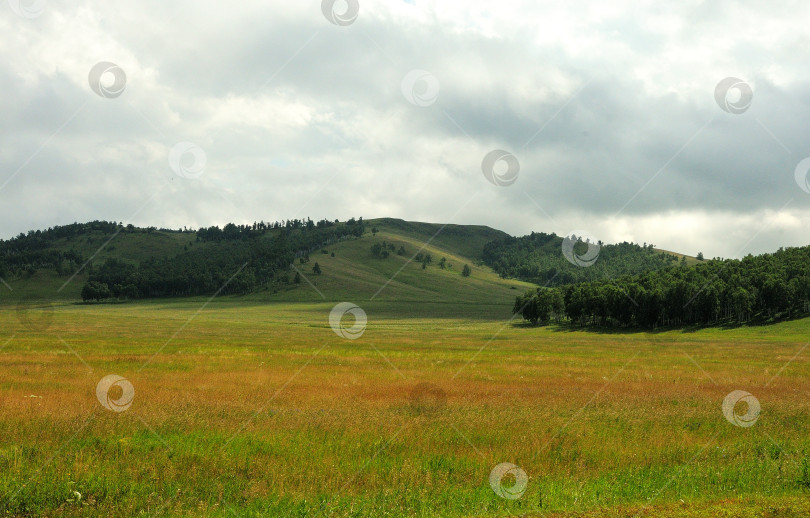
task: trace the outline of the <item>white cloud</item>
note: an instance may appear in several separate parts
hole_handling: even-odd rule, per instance
[[[544,2],[516,1],[498,4],[476,0],[469,2],[365,2],[355,24],[341,28],[326,21],[315,3],[250,1],[227,7],[211,2],[50,5],[41,17],[29,20],[0,10],[0,85],[3,89],[0,166],[0,235],[7,237],[29,229],[80,220],[103,219],[176,227],[301,217],[330,218],[391,216],[426,221],[485,224],[514,233],[587,228],[606,241],[635,240],[689,253],[728,256],[804,244],[810,199],[793,181],[793,167],[810,152],[804,123],[810,115],[810,74],[804,65],[810,55],[805,27],[810,5],[779,6],[756,2]],[[209,162],[200,182],[173,179],[166,160],[169,148],[181,141],[192,141],[204,148]],[[480,159],[495,147],[513,151],[521,162],[521,178],[510,188],[494,188],[481,175]],[[738,76],[754,86],[752,107],[742,115],[725,114],[714,102],[714,86],[726,76]],[[127,90],[117,99],[101,99],[90,90],[86,74],[98,61],[114,61],[127,73]],[[442,85],[435,105],[415,107],[399,91],[402,78],[412,69],[427,69]]]

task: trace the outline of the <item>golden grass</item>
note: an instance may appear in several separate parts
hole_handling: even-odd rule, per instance
[[[198,310],[191,302],[171,305],[67,306],[57,308],[52,327],[36,332],[22,328],[12,310],[0,310],[0,323],[15,336],[0,353],[0,458],[5,499],[28,481],[44,485],[45,496],[24,488],[20,494],[45,515],[80,512],[64,502],[69,481],[95,502],[80,511],[141,513],[152,503],[173,514],[224,514],[228,503],[249,515],[255,508],[319,511],[321,498],[336,502],[335,515],[457,515],[510,513],[597,512],[639,510],[647,502],[677,510],[681,498],[692,508],[740,495],[758,496],[766,503],[800,494],[800,464],[810,450],[808,413],[810,384],[806,354],[795,355],[805,344],[806,321],[726,331],[607,334],[515,326],[492,320],[375,317],[375,306],[368,303],[369,327],[359,340],[340,339],[327,325],[328,304],[276,306],[215,303],[177,332]],[[489,470],[503,460],[518,464],[530,475],[527,493],[515,503],[499,499],[488,487]],[[762,402],[762,416],[753,428],[731,426],[720,412],[723,396],[735,389],[749,390]],[[136,389],[133,406],[121,414],[104,410],[95,397],[96,382],[111,372],[128,378]],[[132,493],[113,497],[96,478],[113,467],[116,482],[138,481]]]

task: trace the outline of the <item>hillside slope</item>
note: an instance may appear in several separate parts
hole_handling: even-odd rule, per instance
[[[441,226],[386,219],[367,221],[367,228],[377,228],[376,236],[367,231],[360,239],[341,242],[323,249],[329,253],[313,252],[307,264],[294,263],[294,267],[304,275],[299,289],[285,289],[271,295],[260,293],[252,296],[270,297],[276,300],[306,301],[347,299],[410,302],[496,303],[511,304],[516,294],[532,287],[530,283],[502,279],[487,266],[475,266],[476,256],[490,237],[500,233],[487,227],[449,226],[431,240]],[[385,259],[372,257],[371,248],[376,243],[393,245],[397,252],[403,246],[406,253],[399,255],[393,250]],[[421,262],[412,259],[418,252],[431,255],[433,262],[423,269]],[[472,270],[470,277],[462,277],[462,268],[466,263]],[[312,268],[317,261],[322,271],[320,275],[312,274]],[[443,270],[438,265],[442,258],[446,258],[446,266]]]
[[[363,230],[315,247],[309,246],[309,253],[298,251],[291,255],[280,255],[267,280],[250,289],[230,294],[226,291],[219,295],[257,301],[371,300],[415,303],[440,302],[511,305],[515,295],[531,287],[529,283],[503,280],[488,267],[476,265],[485,244],[508,234],[484,226],[442,225],[385,218],[361,222]],[[314,232],[329,232],[329,228],[297,229],[288,232],[275,228],[260,232],[242,229],[251,236],[199,241],[197,232],[123,227],[101,221],[47,231],[30,233],[24,238],[3,242],[6,261],[0,273],[6,286],[0,286],[0,303],[12,303],[25,299],[59,300],[72,302],[81,300],[82,287],[90,280],[148,276],[150,272],[144,265],[153,265],[152,270],[173,268],[192,276],[201,272],[192,272],[201,261],[214,257],[234,255],[215,279],[206,279],[213,287],[209,293],[192,293],[198,296],[209,296],[239,269],[243,253],[249,268],[262,259],[260,251],[274,249],[279,241],[299,239],[296,243],[322,243],[317,239],[303,240],[294,236]],[[384,243],[393,249],[386,258],[373,257],[372,246]],[[412,260],[417,253],[430,254],[432,262],[423,268],[421,261]],[[471,266],[471,275],[463,277],[462,269],[465,264]],[[317,261],[321,274],[312,272]],[[241,279],[238,275],[228,286]],[[445,268],[439,267],[443,257]]]

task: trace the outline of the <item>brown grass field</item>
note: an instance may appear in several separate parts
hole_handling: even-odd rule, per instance
[[[200,301],[107,305],[59,305],[51,311],[21,315],[12,307],[0,308],[0,469],[1,514],[11,516],[549,516],[625,517],[640,516],[810,516],[810,440],[807,318],[771,326],[660,332],[600,333],[564,327],[532,328],[508,321],[503,308],[456,309],[430,304],[417,308],[389,303],[360,303],[368,315],[367,329],[356,341],[342,338],[329,327],[328,317],[334,303],[261,304],[227,298],[201,309]],[[131,407],[119,413],[105,409],[95,395],[97,383],[109,373],[125,377],[135,389]],[[723,416],[722,399],[733,390],[749,391],[761,403],[761,413],[752,427],[735,426]],[[504,488],[519,492],[517,499],[501,498],[489,484],[490,471],[501,462],[512,462],[527,474],[524,492],[510,475],[501,480]]]

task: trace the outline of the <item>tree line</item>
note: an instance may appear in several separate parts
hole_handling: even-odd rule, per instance
[[[324,225],[307,224],[277,227],[271,232],[247,226],[226,225],[225,229],[211,227],[198,231],[198,240],[203,243],[172,257],[152,258],[135,265],[116,258],[109,258],[99,266],[91,268],[88,280],[82,291],[83,300],[102,300],[108,298],[130,299],[159,297],[246,293],[259,289],[292,282],[289,276],[290,265],[298,258],[304,263],[312,251],[322,248],[325,244],[360,237],[365,229],[361,219],[357,221]]]
[[[512,312],[535,324],[566,320],[579,325],[654,328],[661,326],[713,325],[774,321],[808,313],[810,309],[810,247],[780,249],[775,253],[756,256],[749,255],[742,259],[713,259],[688,267],[683,264],[636,275],[627,275],[558,287],[541,287],[516,298]]]
[[[555,234],[533,233],[520,237],[508,237],[492,241],[484,246],[482,260],[503,278],[514,278],[546,286],[557,286],[598,280],[608,277],[638,274],[646,271],[662,269],[677,263],[678,259],[674,255],[657,251],[652,244],[639,245],[634,243],[604,244],[599,241],[598,259],[592,266],[585,268],[573,264],[562,255],[563,238]],[[586,243],[577,240],[573,251],[578,254],[584,254],[588,248]]]

